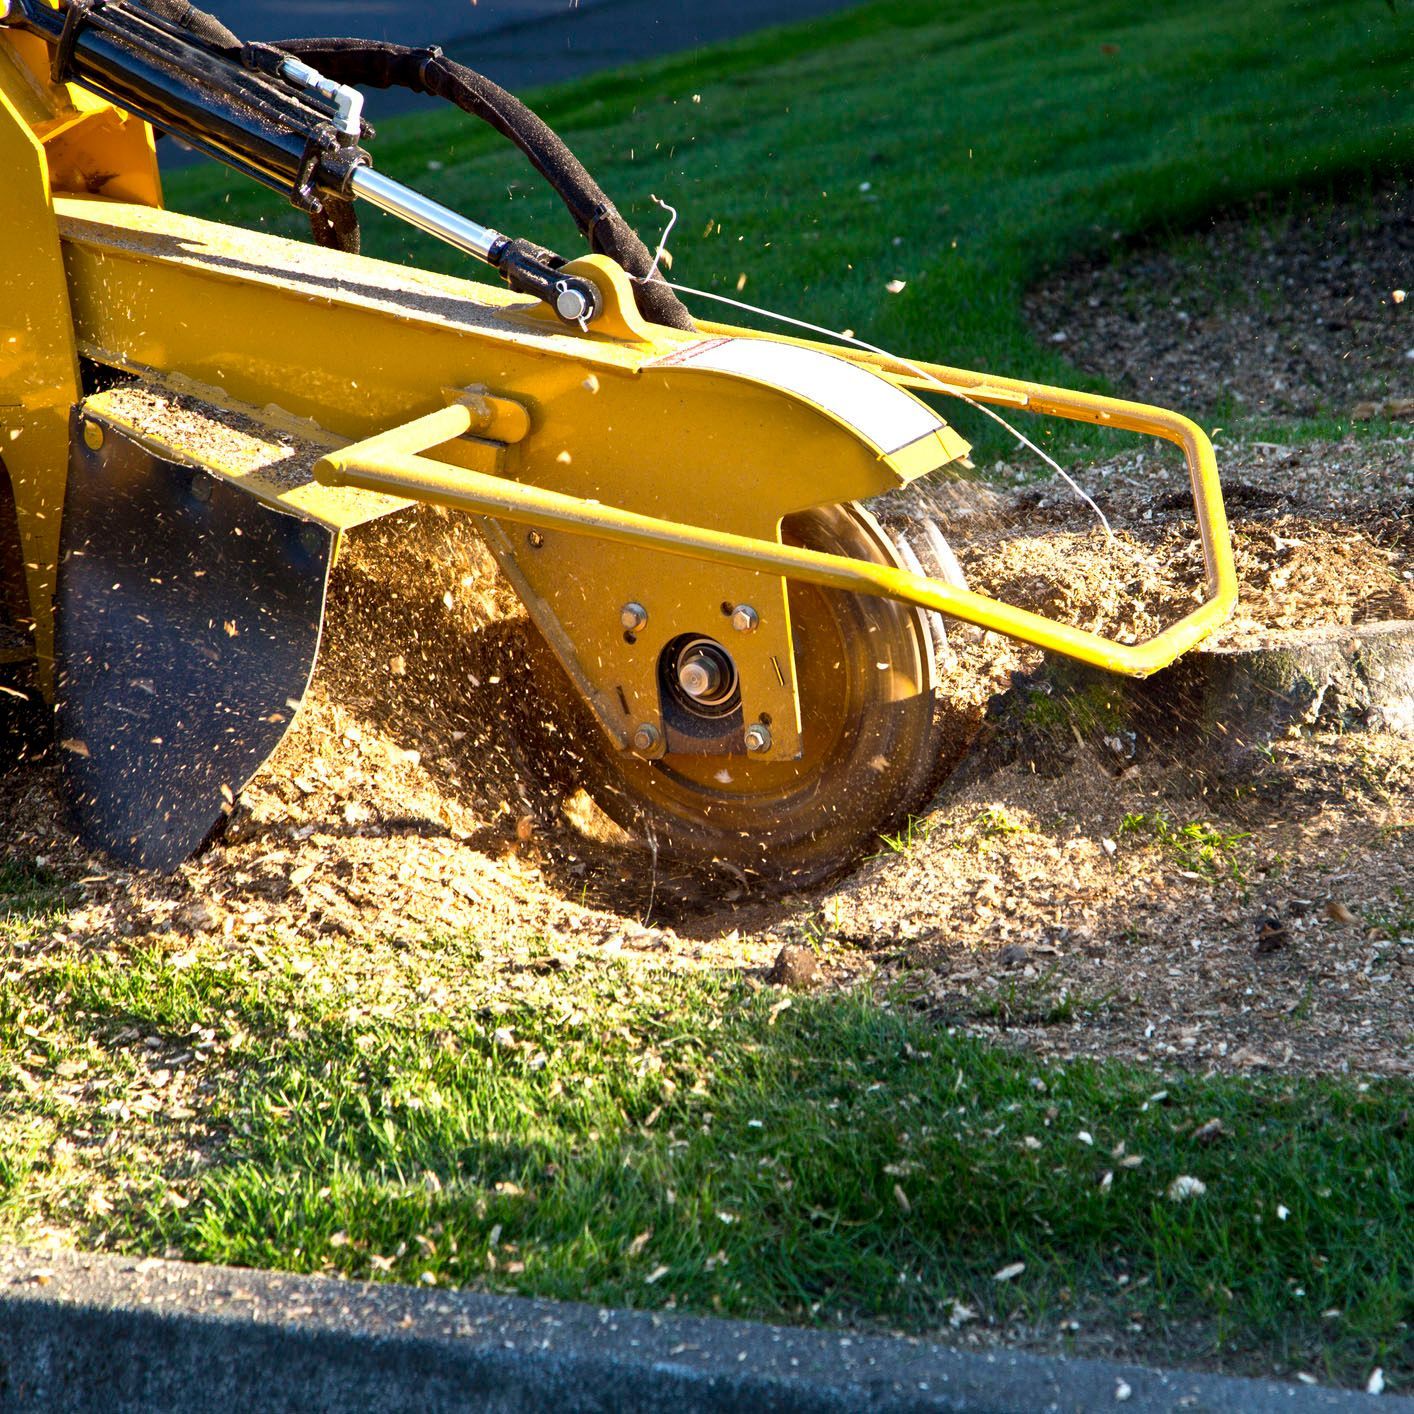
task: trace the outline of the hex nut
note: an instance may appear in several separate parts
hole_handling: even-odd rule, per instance
[[[753,723],[746,728],[744,736],[748,752],[755,754],[763,753],[770,750],[772,742],[771,734],[768,728],[762,723]]]
[[[657,727],[650,723],[642,723],[635,729],[632,740],[633,749],[640,754],[649,754],[656,750],[661,740],[661,735]]]
[[[636,601],[630,601],[622,606],[620,613],[620,621],[622,626],[626,631],[633,632],[641,631],[648,623],[648,612],[642,604]]]
[[[759,626],[759,615],[755,608],[748,604],[739,604],[733,610],[731,616],[731,622],[734,629],[739,632],[752,632]]]

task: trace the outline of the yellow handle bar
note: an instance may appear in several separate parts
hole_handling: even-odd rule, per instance
[[[1146,641],[1127,645],[980,594],[900,569],[648,516],[432,460],[420,454],[479,429],[472,410],[458,403],[324,456],[313,470],[322,484],[352,486],[545,528],[554,528],[752,571],[768,571],[846,591],[891,598],[950,616],[1107,670],[1142,677],[1164,668],[1228,617],[1237,600],[1237,579],[1213,450],[1203,430],[1183,416],[1151,406],[951,368],[832,348],[830,352],[866,365],[902,386],[937,391],[934,380],[976,399],[1155,436],[1181,446],[1188,467],[1207,573],[1208,597],[1192,612]]]

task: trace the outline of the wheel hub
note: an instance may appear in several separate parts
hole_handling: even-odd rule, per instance
[[[670,680],[675,682],[685,700],[682,704],[699,716],[720,716],[734,709],[738,695],[738,677],[735,665],[729,653],[719,642],[702,636],[693,636],[670,647],[671,663]]]
[[[923,613],[878,596],[854,595],[795,580],[788,586],[794,657],[802,707],[801,754],[786,758],[775,753],[770,720],[743,720],[740,672],[724,645],[706,634],[688,631],[665,645],[657,662],[668,748],[651,756],[608,751],[599,732],[581,733],[574,777],[620,825],[650,836],[665,859],[726,869],[736,881],[747,875],[768,886],[798,888],[831,876],[876,842],[879,833],[924,799],[940,765],[942,737],[936,699],[933,640]],[[856,505],[837,505],[801,513],[782,524],[783,542],[898,567],[899,553],[867,511]],[[684,750],[681,742],[715,745],[711,751]]]

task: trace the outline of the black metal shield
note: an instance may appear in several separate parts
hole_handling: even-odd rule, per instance
[[[197,849],[286,732],[309,684],[318,649],[334,535],[325,526],[274,510],[225,478],[154,455],[119,428],[75,410],[58,585],[58,725],[71,802],[82,837],[125,863],[170,870]]]

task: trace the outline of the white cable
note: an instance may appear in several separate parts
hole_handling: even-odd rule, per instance
[[[666,250],[668,239],[678,219],[677,209],[650,192],[651,200],[670,214],[670,218],[663,232],[654,255],[650,270],[644,278],[646,282],[654,280],[657,276],[660,262]]]
[[[1115,539],[1110,523],[1096,502],[1055,460],[998,413],[960,389],[943,383],[933,375],[909,361],[854,336],[710,291],[701,290],[668,280],[667,284],[677,292],[713,300],[849,344],[891,360],[908,370],[930,387],[944,394],[958,399],[994,420],[1055,471],[1096,516],[1108,539]]]

